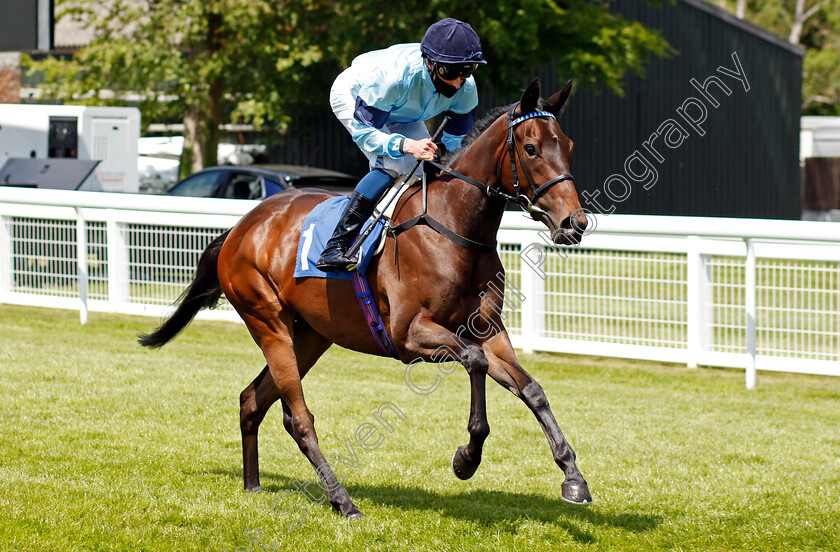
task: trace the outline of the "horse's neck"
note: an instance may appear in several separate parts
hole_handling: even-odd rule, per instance
[[[452,225],[451,229],[470,239],[484,243],[493,242],[498,230],[504,210],[505,202],[497,198],[492,200],[484,190],[461,180],[452,177],[442,187],[442,200],[441,205],[447,213],[447,223]],[[495,165],[498,145],[489,140],[483,140],[479,137],[452,166],[454,170],[485,185],[496,185]]]

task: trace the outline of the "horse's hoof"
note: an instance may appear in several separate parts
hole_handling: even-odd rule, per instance
[[[562,498],[567,502],[578,505],[587,505],[592,503],[592,499],[587,485],[584,481],[583,483],[564,483],[562,486]]]
[[[477,470],[478,464],[473,465],[467,462],[461,451],[462,451],[463,447],[459,447],[454,454],[452,458],[452,468],[456,476],[457,477],[462,480],[467,480],[471,478]]]
[[[363,513],[357,508],[354,506],[348,513],[344,514],[345,519],[348,521],[360,520],[364,517]]]
[[[256,493],[263,492],[263,488],[259,485],[257,485],[252,487],[244,489],[248,492]]]

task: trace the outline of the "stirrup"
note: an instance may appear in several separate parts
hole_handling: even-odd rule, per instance
[[[359,267],[360,259],[360,255],[357,253],[352,261],[348,264],[346,268],[347,272],[352,272],[356,271]]]
[[[336,270],[345,270],[349,272],[355,270],[358,266],[360,262],[360,254],[357,252],[353,259],[349,259],[346,255],[346,251],[343,252],[339,251],[338,259],[335,260],[333,264],[328,264],[320,259],[315,264],[316,268],[324,272],[330,272]]]

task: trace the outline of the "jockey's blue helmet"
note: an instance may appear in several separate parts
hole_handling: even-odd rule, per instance
[[[427,30],[421,42],[421,52],[428,59],[433,62],[445,64],[461,64],[465,63],[486,64],[482,56],[482,51],[479,37],[469,24],[452,18],[445,18],[431,25]]]

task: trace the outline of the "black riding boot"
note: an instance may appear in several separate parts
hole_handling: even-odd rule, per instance
[[[336,227],[332,236],[328,241],[316,265],[317,269],[328,272],[338,269],[346,269],[348,265],[353,264],[354,258],[347,258],[347,252],[363,224],[371,215],[375,206],[375,202],[354,191]]]

